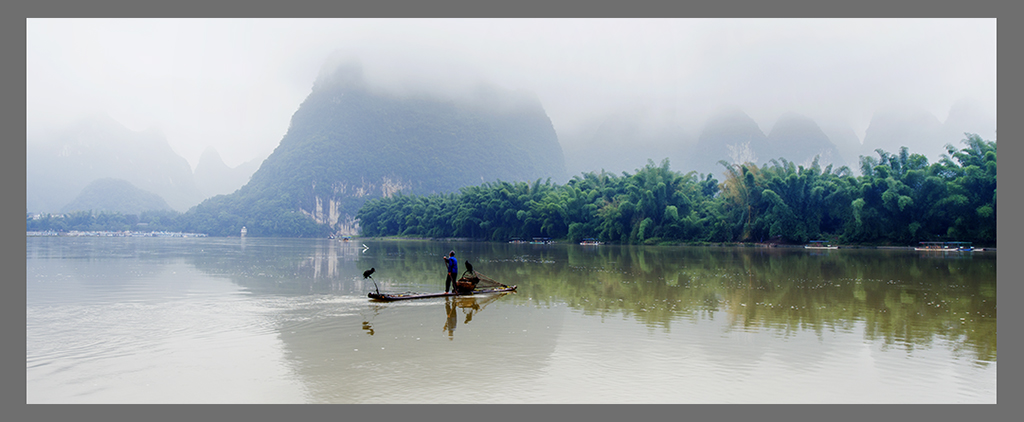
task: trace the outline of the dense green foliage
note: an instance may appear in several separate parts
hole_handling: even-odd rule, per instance
[[[763,166],[722,164],[726,180],[720,182],[711,175],[681,174],[671,171],[667,159],[657,166],[652,162],[634,174],[584,173],[561,185],[537,179],[534,183],[501,181],[462,188],[459,193],[416,195],[397,194],[368,201],[357,214],[364,236],[457,237],[503,241],[513,238],[548,237],[575,241],[593,237],[605,242],[633,244],[671,242],[778,242],[801,243],[820,238],[848,244],[880,244],[909,245],[921,241],[950,240],[974,242],[979,245],[996,245],[996,144],[969,134],[961,150],[947,146],[948,155],[935,164],[903,147],[897,155],[878,149],[878,157],[861,157],[861,176],[853,176],[848,168],[819,167],[815,161],[808,169],[782,159]],[[234,237],[244,225],[252,236],[325,237],[330,229],[296,210],[294,197],[262,193],[260,185],[249,184],[230,196],[215,196],[184,215],[169,211],[128,214],[84,211],[58,215],[26,216],[27,230],[137,230],[143,222],[146,230],[182,231]]]
[[[657,166],[652,161],[634,174],[585,173],[562,185],[545,182],[499,182],[464,188],[457,194],[420,196],[400,194],[368,201],[357,215],[364,236],[465,237],[500,241],[512,238],[550,237],[578,241],[588,237],[614,243],[706,242],[747,242],[776,241],[797,244],[820,238],[851,244],[912,244],[920,241],[955,240],[990,245],[996,244],[996,144],[968,134],[963,150],[947,146],[948,155],[930,166],[923,155],[909,153],[904,146],[897,155],[878,149],[878,158],[861,156],[861,176],[855,177],[847,167],[821,169],[816,160],[807,169],[781,158],[763,166],[720,163],[725,169],[725,180],[720,183],[710,175],[699,177],[693,171],[685,175],[670,171],[667,159]]]
[[[61,214],[26,214],[26,231],[53,231],[58,232],[81,231],[159,231],[178,232],[182,231],[180,221],[181,214],[172,210],[162,210],[158,211],[144,211],[138,214],[125,214],[118,212],[106,212],[78,211]]]
[[[294,237],[325,237],[331,232],[327,225],[319,224],[307,215],[299,211],[298,192],[282,190],[277,186],[262,185],[249,183],[230,195],[218,195],[203,202],[187,212],[180,219],[181,231],[207,234],[213,236],[238,236],[242,227],[246,227],[249,236]]]

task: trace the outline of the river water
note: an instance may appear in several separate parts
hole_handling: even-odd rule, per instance
[[[590,246],[457,242],[227,238],[26,238],[26,403],[996,403],[996,252],[950,253],[895,250],[816,250],[773,248]],[[451,250],[492,279],[518,286],[517,293],[383,303],[368,300],[367,292],[436,292],[444,289],[443,254]],[[363,279],[362,272],[373,267],[373,279]]]

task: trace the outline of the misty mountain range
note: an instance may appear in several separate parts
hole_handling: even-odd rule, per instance
[[[107,211],[137,214],[139,209],[126,203],[150,204],[154,211],[166,207],[182,213],[208,197],[232,192],[245,184],[262,160],[254,160],[229,169],[211,147],[204,153],[194,172],[186,160],[173,151],[165,138],[155,131],[132,131],[106,115],[96,115],[79,120],[48,134],[43,134],[27,143],[26,156],[26,207],[28,212],[52,213],[78,211]],[[157,202],[146,199],[125,202],[125,195],[144,197],[155,194],[161,200]],[[110,195],[117,190],[109,186],[120,186],[128,190],[118,195]],[[89,186],[100,180],[105,181],[98,186]],[[109,181],[121,181],[112,185]]]
[[[726,109],[712,116],[699,131],[672,125],[649,125],[638,115],[607,116],[576,132],[557,135],[541,103],[533,96],[483,86],[458,100],[422,93],[393,94],[366,85],[360,66],[350,63],[324,70],[306,100],[298,108],[278,148],[268,156],[229,169],[214,149],[207,148],[193,172],[185,159],[175,153],[162,135],[154,131],[133,132],[105,115],[85,119],[28,142],[26,160],[26,205],[28,212],[109,211],[136,213],[143,208],[164,209],[151,193],[177,212],[193,211],[212,215],[227,211],[237,225],[253,224],[251,211],[274,202],[274,214],[297,212],[343,232],[352,232],[352,216],[365,200],[396,193],[419,194],[454,192],[461,187],[496,181],[529,181],[551,177],[557,184],[583,172],[631,172],[667,157],[675,171],[714,174],[719,180],[724,170],[718,161],[767,163],[780,158],[806,167],[818,155],[820,165],[847,166],[857,173],[860,155],[875,156],[876,147],[895,153],[903,145],[935,162],[949,143],[959,147],[964,132],[978,133],[985,139],[994,140],[995,117],[964,101],[953,106],[944,122],[925,111],[880,111],[874,115],[862,142],[851,127],[840,124],[822,123],[794,113],[783,114],[766,133],[740,109]],[[226,196],[197,208],[193,207],[217,195]]]
[[[680,126],[644,127],[641,116],[629,115],[606,116],[581,130],[560,135],[566,152],[566,167],[570,174],[605,171],[632,173],[646,164],[648,159],[658,162],[668,157],[674,170],[684,172],[695,171],[701,174],[714,174],[719,180],[725,170],[718,162],[740,163],[748,161],[761,165],[781,159],[808,167],[816,155],[822,168],[830,164],[835,168],[847,166],[855,173],[859,173],[859,156],[877,157],[876,148],[897,154],[901,146],[907,146],[909,152],[925,155],[930,162],[936,162],[946,151],[945,144],[960,148],[965,132],[978,134],[987,140],[995,140],[995,117],[968,101],[961,101],[952,106],[944,123],[926,110],[883,110],[875,113],[862,141],[850,126],[833,122],[819,123],[810,118],[794,113],[787,113],[778,118],[766,134],[750,116],[738,109],[724,109],[713,115],[699,131],[690,131]]]
[[[201,156],[194,170],[195,180],[205,199],[213,196],[232,193],[249,181],[250,177],[259,167],[265,157],[247,161],[233,168],[227,166],[214,148],[208,147]]]

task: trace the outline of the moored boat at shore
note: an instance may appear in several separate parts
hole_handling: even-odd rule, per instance
[[[806,249],[838,249],[838,246],[832,245],[825,241],[820,240],[812,241],[803,247]]]
[[[920,246],[913,248],[918,251],[943,252],[969,252],[982,249],[975,249],[970,242],[953,241],[941,242],[920,242]]]

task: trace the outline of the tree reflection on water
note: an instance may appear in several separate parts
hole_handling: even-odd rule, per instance
[[[867,250],[841,249],[822,252],[793,248],[641,246],[516,245],[499,243],[368,241],[369,250],[361,251],[337,245],[291,246],[276,240],[273,246],[259,247],[250,242],[240,260],[219,254],[215,261],[205,262],[206,255],[195,255],[196,266],[223,273],[228,266],[234,281],[257,292],[317,293],[362,291],[369,287],[359,284],[360,267],[377,266],[381,291],[441,291],[444,271],[437,263],[437,251],[455,249],[496,280],[519,287],[513,303],[547,304],[564,303],[589,315],[620,314],[665,331],[682,322],[725,317],[731,330],[766,331],[782,337],[798,332],[850,331],[858,324],[863,325],[866,339],[909,350],[930,347],[938,340],[950,343],[959,353],[969,353],[982,364],[996,361],[996,258],[994,252],[940,254],[902,250]],[[458,322],[448,316],[457,308],[465,314],[465,325],[484,307],[475,296],[446,301],[446,328],[452,336]]]
[[[523,294],[562,301],[589,314],[623,313],[651,326],[669,330],[673,322],[725,316],[733,330],[769,330],[783,337],[799,330],[815,331],[820,336],[825,330],[850,330],[854,323],[864,323],[867,340],[881,340],[887,345],[908,348],[929,347],[938,337],[972,353],[977,361],[996,361],[996,294],[995,255],[958,254],[945,258],[906,251],[845,250],[813,255],[801,249],[612,247],[597,250],[567,249],[565,265],[523,267],[516,274],[531,280],[558,280],[531,284],[519,288]]]

